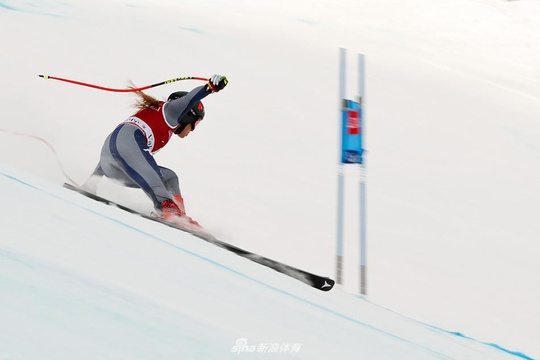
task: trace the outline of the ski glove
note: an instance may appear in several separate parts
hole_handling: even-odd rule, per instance
[[[209,78],[208,85],[209,89],[213,92],[217,92],[223,89],[228,83],[228,79],[224,76],[216,74]]]

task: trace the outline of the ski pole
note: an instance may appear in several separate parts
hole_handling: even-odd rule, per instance
[[[46,79],[51,79],[70,83],[102,90],[114,92],[133,92],[140,91],[159,86],[179,81],[186,80],[196,80],[207,81],[210,79],[199,77],[189,76],[176,78],[145,86],[138,88],[131,88],[121,89],[109,88],[87,83],[82,82],[53,76],[45,75],[37,75],[40,77]]]

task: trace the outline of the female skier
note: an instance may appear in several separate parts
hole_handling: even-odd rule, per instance
[[[186,216],[183,198],[180,191],[178,178],[173,170],[157,165],[153,155],[167,144],[174,133],[183,138],[196,128],[205,116],[204,107],[201,100],[210,94],[221,90],[227,85],[228,81],[226,77],[221,75],[213,75],[206,85],[197,87],[189,92],[180,91],[172,93],[164,103],[142,92],[136,92],[138,99],[136,106],[138,111],[119,125],[115,129],[106,139],[103,145],[98,165],[83,187],[95,194],[100,178],[105,176],[125,186],[142,189],[152,201],[156,212],[159,217],[167,221],[173,221],[178,217],[186,219],[198,226],[197,222]]]

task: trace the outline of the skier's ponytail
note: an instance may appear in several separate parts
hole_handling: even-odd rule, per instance
[[[134,92],[137,97],[134,107],[140,110],[151,107],[159,107],[162,101],[159,100],[141,91],[136,91]],[[135,86],[132,82],[129,88],[131,89],[135,89]]]

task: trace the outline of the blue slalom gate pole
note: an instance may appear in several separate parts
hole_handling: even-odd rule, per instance
[[[337,226],[337,236],[336,259],[336,280],[339,285],[343,284],[343,246],[344,206],[344,168],[341,159],[338,166],[338,193]],[[345,96],[345,77],[346,55],[345,49],[341,48],[340,51],[340,56],[339,63],[340,61],[339,82],[339,98],[341,103]],[[340,108],[338,119],[341,121],[341,110]],[[339,134],[341,140],[341,130]]]
[[[364,135],[363,123],[364,117],[363,101],[365,96],[365,66],[364,55],[358,54],[358,74],[359,80],[358,101],[348,100],[346,96],[346,49],[340,48],[339,99],[341,104],[340,113],[341,133],[340,137],[341,143],[340,159],[338,170],[338,195],[336,265],[336,276],[338,284],[343,284],[344,277],[343,272],[343,264],[345,259],[344,248],[344,226],[345,166],[349,164],[356,164],[360,165],[359,186],[359,223],[360,227],[359,236],[359,249],[360,253],[359,260],[359,290],[362,295],[367,294],[366,217],[366,175],[364,159],[363,139]]]
[[[366,209],[366,174],[365,161],[363,158],[360,164],[360,222],[360,232],[359,257],[360,261],[359,268],[359,287],[361,295],[367,295],[367,254]],[[359,54],[358,57],[359,92],[359,101],[361,118],[360,121],[361,132],[364,133],[364,123],[365,113],[363,105],[365,94],[365,59],[363,54]]]

